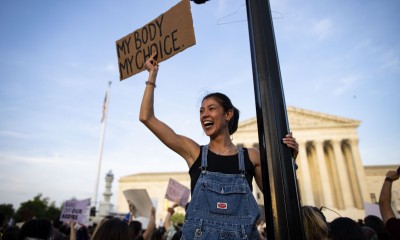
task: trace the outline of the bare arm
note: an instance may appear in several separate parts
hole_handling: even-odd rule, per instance
[[[174,208],[178,206],[179,205],[175,203],[172,207],[169,207],[167,211],[168,211],[164,221],[164,227],[167,231],[168,230],[170,226],[171,216],[175,213]]]
[[[146,230],[143,234],[143,239],[146,240],[150,240],[154,231],[155,227],[155,210],[154,206],[151,210],[151,213],[148,225]]]
[[[156,61],[157,54],[152,54],[152,56],[146,61],[145,66],[149,73],[148,81],[144,93],[142,100],[140,111],[140,121],[150,130],[169,148],[177,153],[184,158],[187,162],[190,167],[197,157],[199,153],[199,145],[192,140],[184,136],[176,134],[170,127],[163,122],[156,118],[154,111],[154,97],[155,85],[158,72],[158,64]]]
[[[399,177],[396,171],[390,171],[388,172],[387,172],[386,176],[389,180],[385,180],[382,187],[379,199],[379,206],[381,215],[385,224],[390,218],[395,218],[395,215],[392,208],[391,207],[391,199],[392,185],[392,181],[396,181]]]
[[[255,174],[255,180],[257,184],[261,191],[263,191],[262,182],[262,175],[260,158],[260,154],[258,149],[254,148],[249,148],[249,155],[250,159],[254,166]],[[292,150],[292,152],[294,159],[296,159],[298,154],[298,145],[295,138],[293,138],[292,133],[288,133],[282,140],[284,144]]]
[[[70,222],[70,240],[76,240],[76,232],[75,228],[76,222]]]
[[[255,173],[254,177],[257,185],[261,191],[263,191],[262,180],[262,175],[260,158],[260,154],[258,149],[256,148],[248,148],[249,157],[254,167],[254,171]]]

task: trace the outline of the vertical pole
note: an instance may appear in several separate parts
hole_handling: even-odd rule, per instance
[[[97,199],[99,182],[101,166],[103,152],[105,129],[107,117],[109,98],[111,86],[111,81],[109,81],[107,90],[103,107],[102,125],[99,152],[99,156],[97,168],[97,178],[95,183],[94,196],[92,203],[92,207],[96,207],[97,205]]]
[[[263,184],[264,201],[268,240],[281,239],[291,240],[294,239],[304,239],[303,226],[301,219],[299,196],[297,186],[294,160],[289,149],[282,143],[282,139],[289,131],[287,116],[276,46],[269,0],[246,0],[247,13],[252,61],[254,87],[260,150]]]

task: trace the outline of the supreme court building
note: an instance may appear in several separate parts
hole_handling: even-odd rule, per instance
[[[297,176],[301,205],[312,205],[322,209],[329,222],[339,216],[349,217],[355,220],[366,217],[365,204],[377,209],[377,203],[382,185],[387,171],[397,169],[398,165],[380,166],[363,166],[358,146],[359,139],[356,131],[361,121],[331,115],[292,107],[287,107],[288,119],[290,128],[299,145],[299,154],[296,161],[298,165]],[[145,173],[126,176],[119,179],[117,207],[117,212],[128,212],[128,206],[123,191],[129,189],[147,189],[150,198],[158,199],[157,214],[157,220],[162,220],[170,203],[164,199],[169,179],[173,179],[190,188],[190,178],[187,172],[171,172],[169,173]],[[233,143],[246,147],[258,147],[258,134],[256,117],[239,123],[238,131],[233,135]],[[400,210],[400,184],[398,180],[393,183],[392,200],[392,205],[395,210]],[[263,206],[263,196],[257,185],[253,182],[254,195],[259,205]]]

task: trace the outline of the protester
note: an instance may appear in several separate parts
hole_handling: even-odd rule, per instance
[[[177,231],[176,227],[172,224],[171,219],[172,216],[175,212],[174,208],[180,205],[174,203],[173,206],[168,208],[166,217],[165,218],[164,223],[164,227],[166,230],[166,240],[171,240],[174,235]]]
[[[200,120],[204,133],[211,139],[207,145],[201,146],[190,138],[177,134],[167,125],[156,117],[154,113],[154,94],[156,86],[156,80],[158,72],[157,53],[153,53],[150,58],[146,61],[145,66],[149,73],[140,109],[140,120],[148,128],[168,147],[184,158],[189,167],[189,172],[191,179],[191,187],[192,197],[186,212],[185,221],[182,231],[182,239],[192,239],[196,236],[205,239],[210,239],[247,237],[249,239],[258,239],[259,235],[256,226],[256,222],[260,215],[260,211],[252,193],[252,180],[254,176],[258,186],[262,190],[262,179],[259,149],[238,147],[233,144],[230,136],[237,130],[239,118],[239,110],[235,108],[228,97],[221,93],[214,93],[204,96],[200,110]],[[283,137],[283,143],[292,149],[295,158],[298,152],[298,145],[294,138],[289,134]]]
[[[51,239],[53,236],[53,229],[52,225],[50,221],[46,219],[33,219],[24,223],[20,229],[19,235],[18,236],[18,240],[25,240],[30,238],[43,239]]]
[[[323,218],[320,213],[316,211],[314,207],[308,206],[301,206],[301,211],[304,229],[305,236],[307,240],[327,240],[328,238],[328,226],[326,222]]]
[[[76,222],[70,222],[70,240],[90,240],[89,231],[87,227],[82,225],[80,227],[78,223],[79,228],[78,229],[76,228],[77,224]]]
[[[93,240],[130,240],[132,239],[132,235],[126,222],[118,218],[111,218],[113,219],[108,219],[101,223],[97,229],[96,230],[92,239]]]
[[[132,239],[136,240],[149,240],[151,239],[156,227],[155,222],[155,209],[156,208],[152,207],[148,224],[147,223],[146,229],[143,229],[143,226],[141,222],[137,220],[133,219],[133,217],[129,218],[131,219],[128,225],[132,233]],[[131,207],[130,205],[130,209],[134,208],[133,206]]]
[[[365,237],[361,227],[358,223],[351,219],[347,217],[339,217],[335,219],[329,224],[330,230],[329,235],[331,240],[365,240]]]
[[[391,238],[391,239],[400,240],[400,219],[397,219],[391,206],[392,194],[392,188],[393,182],[399,179],[400,171],[400,167],[395,171],[388,171],[382,187],[379,199],[379,206],[381,215],[386,228]]]
[[[378,240],[378,236],[375,230],[374,229],[364,225],[365,226],[361,226],[362,231],[364,235],[365,240]]]
[[[8,226],[10,227],[6,228],[1,238],[1,235],[0,238],[2,240],[17,240],[20,230],[17,226]]]
[[[389,240],[391,239],[385,227],[384,223],[382,219],[376,216],[372,215],[369,215],[364,218],[364,225],[373,229],[374,229],[377,234],[379,240]]]

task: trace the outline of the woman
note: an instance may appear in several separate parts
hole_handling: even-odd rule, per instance
[[[328,226],[326,222],[323,217],[322,213],[317,212],[316,208],[315,207],[307,206],[302,206],[301,209],[302,217],[304,228],[305,236],[307,240],[327,240],[329,232],[328,231]]]
[[[185,221],[182,231],[182,239],[258,239],[258,234],[255,224],[260,214],[257,204],[252,194],[252,178],[254,177],[258,186],[262,189],[262,182],[260,158],[258,149],[236,147],[232,142],[230,137],[238,128],[239,112],[232,104],[228,97],[220,93],[213,93],[204,97],[200,111],[200,120],[204,133],[211,138],[208,145],[202,146],[185,136],[177,134],[167,125],[154,116],[154,91],[158,70],[157,53],[153,53],[151,57],[146,61],[145,66],[149,73],[148,79],[142,101],[140,112],[140,120],[168,147],[184,158],[188,165],[190,170],[192,198],[186,212]],[[298,152],[298,147],[294,138],[289,133],[283,140],[284,144],[293,149],[294,157]]]

